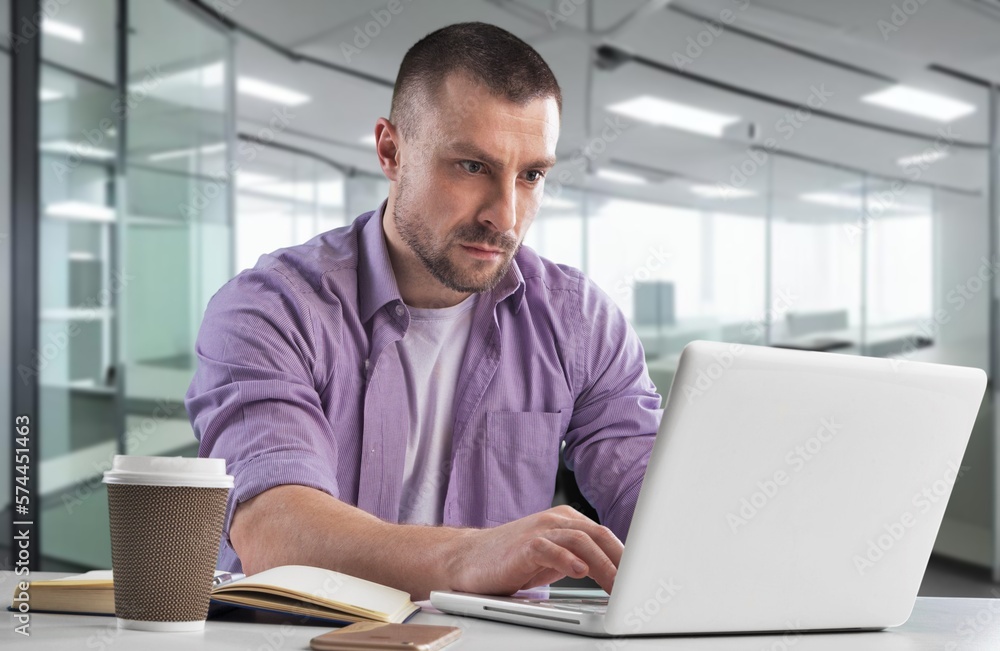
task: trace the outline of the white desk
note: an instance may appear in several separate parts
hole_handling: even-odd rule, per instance
[[[691,650],[752,651],[925,651],[995,651],[1000,648],[1000,599],[918,598],[912,616],[904,626],[879,632],[826,634],[791,634],[787,637],[759,635],[696,637],[599,639],[433,613],[430,608],[411,619],[413,623],[454,625],[463,628],[463,638],[447,649],[495,651],[519,651],[583,649],[593,651]],[[231,649],[243,651],[279,651],[308,649],[309,639],[331,629],[326,627],[252,623],[227,619],[209,621],[204,632],[179,634],[118,631],[114,618],[32,614],[30,638],[14,633],[14,614],[6,613],[0,639],[0,648],[45,651],[91,650],[120,651],[138,649],[142,651],[216,649]],[[12,583],[9,573],[4,573],[0,585],[6,596]],[[62,574],[36,573],[34,579],[53,578]]]

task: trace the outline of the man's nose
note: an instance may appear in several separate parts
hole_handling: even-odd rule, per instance
[[[490,209],[484,215],[484,221],[500,233],[507,233],[513,230],[517,224],[517,201],[516,182],[505,184],[499,189]]]

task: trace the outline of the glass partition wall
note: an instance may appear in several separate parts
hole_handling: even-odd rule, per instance
[[[241,166],[237,173],[235,240],[236,270],[253,267],[261,254],[307,241],[316,235],[345,224],[345,169],[317,157],[272,145],[246,140],[245,145],[255,148],[253,161]]]
[[[193,454],[197,451],[182,400],[195,369],[194,345],[204,309],[213,293],[233,275],[232,194],[233,180],[228,172],[234,141],[232,95],[232,40],[229,32],[204,20],[190,8],[173,3],[132,0],[129,4],[128,85],[135,98],[126,125],[125,195],[122,203],[121,256],[130,276],[122,294],[123,312],[121,339],[125,422],[124,449],[129,454]],[[176,40],[183,33],[183,48]]]
[[[106,500],[85,498],[86,488],[118,448],[117,414],[118,354],[115,344],[120,268],[115,261],[119,163],[117,152],[120,135],[116,112],[116,52],[114,45],[115,3],[103,0],[93,3],[87,12],[74,7],[67,10],[67,18],[81,26],[79,43],[44,31],[40,34],[42,59],[39,94],[39,224],[38,407],[40,454],[38,495],[41,499],[40,526],[43,569],[103,565],[109,557],[107,536],[79,523],[106,522]]]
[[[862,281],[865,232],[863,227],[864,179],[859,174],[813,163],[779,157],[772,162],[773,182],[771,214],[771,275],[770,294],[774,303],[767,343],[795,348],[860,354],[863,346],[863,310]]]
[[[680,352],[689,340],[704,339],[887,358],[896,363],[927,361],[975,366],[990,371],[991,324],[988,280],[996,271],[982,267],[992,251],[986,146],[974,139],[947,144],[944,155],[881,160],[888,151],[926,152],[937,145],[933,122],[909,130],[896,127],[891,112],[870,120],[829,120],[815,115],[791,134],[795,141],[761,152],[768,135],[780,135],[786,107],[767,106],[767,101],[638,68],[632,64],[595,75],[591,132],[584,132],[581,149],[560,151],[560,159],[571,163],[550,171],[546,198],[524,242],[549,259],[583,269],[622,309],[643,342],[652,379],[663,396],[669,391]],[[318,221],[318,168],[335,177],[341,163],[318,167],[296,154],[274,152],[237,187],[237,267],[251,266],[260,254],[303,241],[333,224]],[[983,565],[1000,567],[996,473],[1000,458],[993,441],[992,394],[983,404],[936,549],[942,554]],[[627,116],[623,132],[607,143],[598,136],[608,115],[599,105],[638,93],[695,98],[726,113],[751,115],[731,129],[712,135],[641,123],[642,117]],[[385,181],[345,176],[344,222],[373,207],[385,196]],[[958,133],[978,134],[984,117],[982,110],[958,125]],[[746,183],[732,186],[731,171],[753,161]],[[622,161],[614,150],[625,143],[645,160]],[[346,141],[354,134],[333,124],[332,133]],[[854,92],[845,85],[837,94]]]
[[[644,346],[651,377],[663,396],[669,391],[681,349],[689,340],[705,339],[888,358],[895,364],[919,361],[976,366],[990,373],[991,327],[989,288],[996,269],[991,238],[986,147],[977,143],[952,146],[946,164],[919,160],[920,172],[900,160],[897,174],[878,175],[864,168],[799,156],[791,152],[772,152],[756,174],[757,188],[741,197],[703,190],[699,199],[670,192],[679,181],[669,173],[688,174],[698,162],[667,170],[663,181],[625,177],[619,191],[564,191],[544,205],[526,242],[554,260],[579,266],[618,304],[634,326]],[[997,453],[992,388],[981,408],[935,550],[949,557],[993,568],[1000,562]],[[927,169],[933,164],[952,165],[954,182],[931,183]],[[843,127],[842,140],[864,142],[873,132],[871,127]],[[646,198],[650,186],[677,199]],[[704,151],[720,150],[718,141],[705,137]],[[933,142],[909,136],[915,151]],[[717,176],[716,189],[726,182]]]
[[[383,178],[302,149],[250,142],[257,156],[231,172],[235,151],[231,35],[181,3],[128,1],[130,33],[122,72],[114,36],[115,0],[94,0],[85,23],[89,37],[76,49],[47,35],[42,85],[42,307],[38,327],[42,343],[74,332],[41,374],[41,412],[46,432],[42,475],[45,497],[43,550],[49,562],[82,567],[107,566],[105,497],[98,478],[114,451],[148,454],[194,454],[196,447],[181,400],[194,369],[193,347],[204,306],[221,283],[276,248],[301,243],[378,206],[389,189]],[[610,154],[590,161],[589,170],[547,197],[525,241],[546,257],[584,270],[622,309],[642,339],[652,379],[664,397],[669,390],[679,353],[694,338],[913,360],[972,365],[994,373],[990,290],[997,291],[991,259],[999,229],[990,226],[989,154],[983,146],[955,146],[941,166],[959,166],[949,182],[935,183],[900,166],[881,176],[866,167],[873,157],[863,148],[878,130],[846,125],[838,135],[858,152],[853,160],[796,155],[818,123],[805,125],[788,151],[771,151],[741,192],[724,191],[731,163],[745,156],[746,142],[659,128],[663,138],[631,120],[620,141],[649,140],[649,162],[664,169],[637,181],[619,166],[618,183],[594,183],[603,167],[615,167]],[[979,416],[936,549],[953,557],[995,567],[1000,556],[997,496],[997,455],[992,390]],[[670,83],[655,75],[636,87],[669,95]],[[746,100],[731,93],[720,104],[751,113]],[[127,107],[124,129],[114,107]],[[94,532],[95,540],[80,539],[79,531]],[[914,138],[914,151],[930,142]]]
[[[667,204],[584,190],[565,191],[544,203],[524,242],[547,258],[583,269],[619,306],[641,336],[650,363],[677,357],[686,343],[696,338],[885,357],[904,354],[916,358],[936,358],[937,353],[916,353],[939,342],[943,324],[932,324],[935,307],[941,307],[945,268],[960,252],[948,249],[953,232],[965,234],[970,220],[977,220],[974,230],[986,229],[986,216],[979,192],[938,191],[931,186],[913,186],[890,198],[896,181],[793,158],[775,157],[765,171],[772,176],[770,196],[743,210],[722,203]],[[985,321],[969,313],[969,320],[979,322],[978,338],[968,344],[979,351],[985,346]],[[984,366],[985,356],[961,357],[973,365]],[[972,238],[985,251],[986,242],[981,236]],[[967,355],[951,349],[946,356]]]
[[[196,447],[182,402],[193,368],[191,354],[206,300],[233,274],[230,184],[226,171],[232,127],[231,35],[188,7],[170,2],[95,0],[83,6],[67,5],[60,17],[80,30],[69,39],[53,30],[41,32],[39,161],[40,193],[38,365],[40,453],[41,539],[42,570],[110,567],[106,496],[100,477],[114,454],[195,454]],[[119,8],[126,7],[129,26],[127,42],[116,31]]]

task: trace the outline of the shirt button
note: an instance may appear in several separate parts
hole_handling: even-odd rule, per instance
[[[403,316],[405,312],[405,308],[401,305],[397,305],[395,308],[395,311],[398,316]]]

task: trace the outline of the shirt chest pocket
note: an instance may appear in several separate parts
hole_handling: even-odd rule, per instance
[[[552,502],[559,461],[559,446],[572,413],[570,408],[557,412],[489,412],[486,416],[486,466],[487,520],[492,524],[502,524],[549,508]]]

